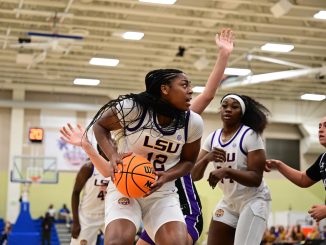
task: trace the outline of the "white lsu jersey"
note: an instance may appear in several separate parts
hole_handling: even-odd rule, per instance
[[[260,149],[264,149],[264,145],[261,137],[248,126],[242,125],[229,141],[223,142],[221,138],[222,133],[222,129],[219,129],[210,134],[205,141],[203,148],[205,151],[210,152],[214,147],[223,149],[226,153],[226,162],[214,162],[214,167],[216,168],[227,167],[239,170],[247,170],[247,156],[248,152]],[[235,202],[246,199],[250,199],[256,197],[260,197],[270,201],[271,198],[269,190],[263,179],[259,187],[248,187],[230,179],[226,178],[218,181],[218,186],[222,190],[224,195],[223,200]]]
[[[102,176],[97,169],[93,166],[93,171],[92,175],[87,181],[83,189],[83,192],[79,208],[80,212],[81,211],[86,215],[103,215],[104,217],[104,207],[106,191],[109,181],[109,179]]]
[[[155,170],[160,171],[166,171],[176,165],[180,161],[180,157],[183,146],[186,142],[189,143],[193,142],[201,138],[203,130],[203,122],[201,117],[197,114],[191,111],[189,110],[184,128],[178,129],[170,134],[164,133],[158,122],[157,115],[151,112],[146,112],[141,116],[139,120],[129,124],[126,130],[127,136],[121,139],[118,143],[119,152],[132,152],[144,157],[153,163]],[[120,102],[118,110],[118,116],[120,120],[122,117],[122,112],[124,115],[124,120],[127,122],[134,119],[138,114],[138,109],[134,106],[132,101],[127,99]],[[165,184],[159,191],[160,191],[172,188],[174,191],[174,181]],[[151,116],[153,122],[151,126],[147,125],[150,119]]]

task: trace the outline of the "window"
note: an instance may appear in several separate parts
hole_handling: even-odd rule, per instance
[[[289,166],[298,170],[300,170],[300,141],[291,139],[292,140],[282,139],[266,139],[266,149],[267,159],[277,159],[282,161],[289,165]]]

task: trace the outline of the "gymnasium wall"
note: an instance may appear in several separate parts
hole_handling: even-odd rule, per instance
[[[271,190],[273,200],[272,211],[287,211],[291,205],[292,210],[301,211],[305,212],[312,204],[324,202],[324,191],[321,182],[311,188],[307,189],[300,189],[287,181],[281,175],[275,172],[265,174],[265,179]],[[70,207],[70,199],[76,172],[60,172],[58,184],[54,185],[44,184],[45,185],[36,184],[32,185],[30,192],[31,210],[32,216],[36,218],[44,214],[49,204],[53,203],[57,210],[65,203]],[[0,106],[0,129],[1,127],[0,139],[0,217],[6,217],[6,207],[7,189],[9,158],[9,135],[11,107]],[[60,109],[59,104],[66,103],[69,108],[70,103],[88,104],[96,108],[105,103],[109,99],[105,97],[49,94],[43,93],[27,93],[25,100],[39,102],[53,102],[58,103],[58,107],[53,109],[58,116],[67,114],[67,109]],[[289,123],[281,122],[272,118],[271,123],[264,133],[264,137],[278,138],[283,139],[298,139],[303,140],[310,137],[303,134],[299,127],[290,118]],[[202,200],[204,215],[204,232],[207,231],[212,211],[217,201],[221,197],[221,193],[218,189],[212,190],[207,183],[206,178],[196,183]],[[23,154],[35,154],[35,148],[28,143],[27,136],[28,127],[33,126],[39,126],[41,114],[41,108],[30,108],[25,110],[24,122],[23,149]],[[204,131],[203,140],[207,137],[209,133],[221,126],[219,114],[215,113],[205,113],[203,117],[205,125]],[[302,142],[301,169],[306,169],[317,157],[323,150],[322,146],[317,152],[310,152],[303,154],[305,145]],[[79,109],[72,109],[78,122],[85,124],[89,115],[95,114],[95,111],[89,111],[87,107]],[[312,116],[310,122],[312,122],[317,132],[317,123],[321,118],[320,113]],[[272,113],[277,117],[281,107],[270,106]],[[298,111],[285,111],[282,113],[287,114],[293,113],[293,118],[299,118]],[[10,99],[10,93],[6,93],[0,92],[1,98]],[[41,145],[36,151],[36,153],[42,155],[43,150]],[[217,111],[217,106],[213,106],[211,112]],[[307,109],[314,106],[306,106]]]

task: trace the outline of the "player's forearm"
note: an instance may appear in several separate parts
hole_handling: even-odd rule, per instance
[[[112,140],[111,132],[100,124],[98,122],[94,124],[93,129],[95,137],[99,145],[104,153],[108,159],[114,159],[111,157],[115,154],[117,154],[117,151],[115,143],[113,139]]]
[[[79,214],[78,216],[79,210],[79,204],[80,200],[79,197],[80,193],[77,193],[73,192],[71,202],[72,211],[73,221],[75,223],[79,223]]]
[[[201,114],[212,100],[214,99],[216,93],[224,74],[224,70],[225,70],[230,53],[227,52],[223,50],[220,50],[212,71],[209,76],[203,92],[196,97],[192,103],[191,107],[190,109],[195,112],[199,114]]]
[[[102,175],[105,177],[107,177],[111,176],[112,172],[111,168],[108,167],[109,162],[103,158],[91,144],[83,144],[83,149],[90,159],[91,161]]]
[[[188,174],[189,174],[193,166],[193,163],[190,161],[181,161],[173,167],[166,171],[166,175],[167,181],[172,181]]]
[[[303,174],[302,172],[290,167],[291,166],[289,166],[282,162],[279,162],[279,163],[277,166],[278,171],[285,177],[289,180],[296,185],[300,187],[307,187],[305,186],[304,185],[303,178]]]
[[[192,170],[191,169],[191,174],[193,181],[197,181],[203,178],[204,174],[205,171],[209,163],[209,161],[206,156],[204,157],[196,163]]]
[[[226,167],[226,174],[228,178],[232,179],[232,180],[241,184],[248,187],[259,187],[262,181],[263,176],[262,173],[259,173],[255,171],[245,171],[241,170],[233,169]]]

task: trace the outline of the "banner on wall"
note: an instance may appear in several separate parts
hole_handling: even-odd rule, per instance
[[[49,110],[41,110],[41,127],[45,128],[44,141],[44,155],[51,157],[57,157],[57,165],[58,171],[78,171],[88,158],[81,148],[66,143],[60,138],[60,134],[59,129],[63,126],[65,126],[69,121],[72,125],[76,125],[76,111]]]
[[[47,130],[45,134],[45,142],[44,140],[45,147],[45,156],[52,156],[57,158],[57,163],[58,171],[78,171],[85,162],[87,160],[87,156],[84,152],[81,147],[74,146],[65,142],[60,138],[60,134],[58,130],[54,131]]]

